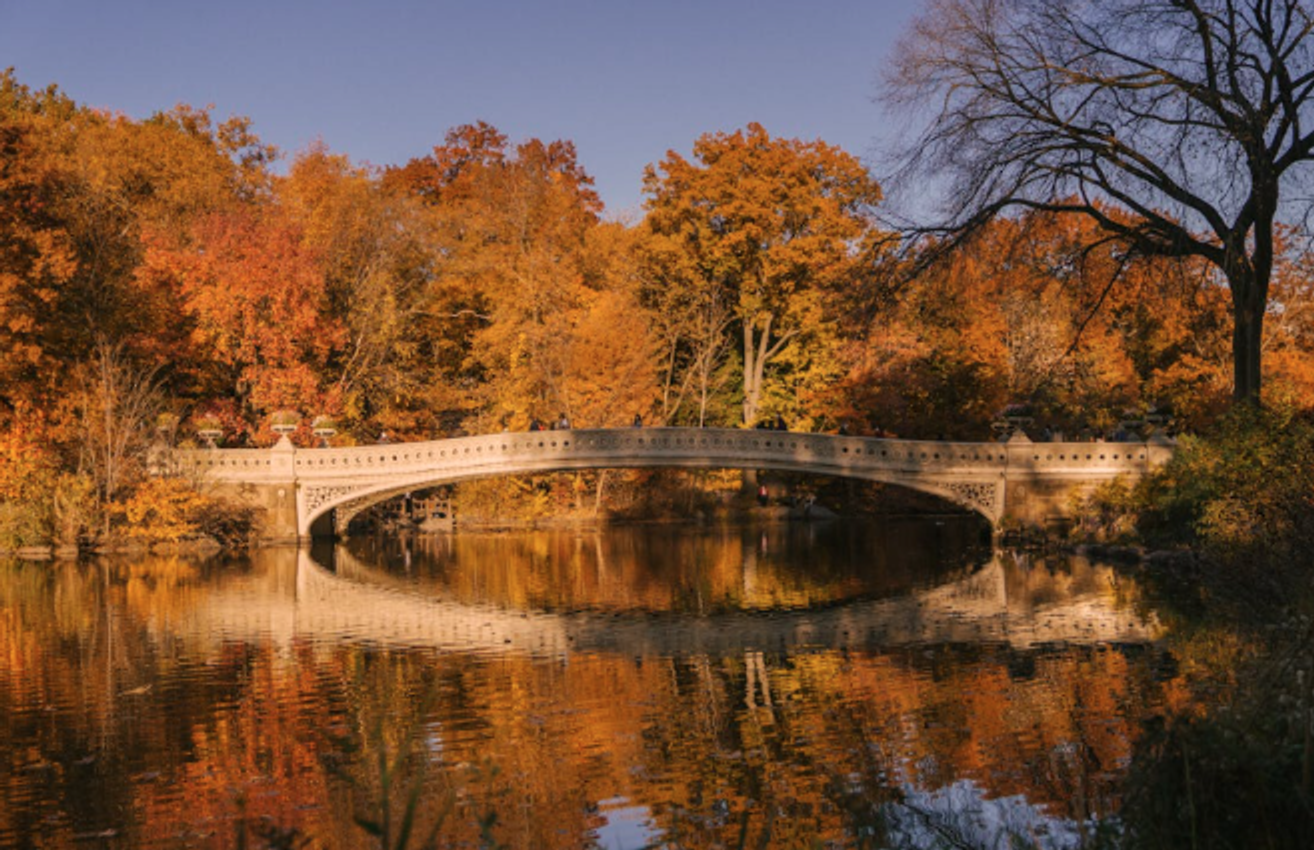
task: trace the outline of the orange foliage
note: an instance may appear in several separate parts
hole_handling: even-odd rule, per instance
[[[875,318],[866,338],[848,348],[849,376],[830,400],[834,416],[912,436],[981,439],[989,435],[989,423],[1009,403],[1029,403],[1046,423],[1073,432],[1082,427],[1109,428],[1127,408],[1170,407],[1185,426],[1206,422],[1230,396],[1227,293],[1199,262],[1138,258],[1082,219],[1035,212],[1015,219],[997,219],[903,290],[890,309]]]
[[[868,265],[877,232],[871,210],[881,199],[880,188],[856,158],[829,144],[772,137],[760,124],[753,123],[734,133],[707,133],[695,141],[693,162],[670,150],[660,164],[646,168],[643,187],[649,196],[645,226],[654,238],[648,296],[656,309],[674,313],[693,308],[686,322],[663,321],[669,334],[690,337],[713,293],[722,294],[735,321],[719,330],[739,341],[742,424],[755,424],[763,413],[785,413],[796,419],[803,411],[797,403],[797,386],[781,388],[780,372],[806,375],[805,384],[828,376],[840,295],[845,289],[859,285]],[[676,351],[692,342],[676,338],[665,343]]]
[[[222,369],[211,381],[232,381],[231,388],[212,386],[212,392],[232,392],[257,419],[283,408],[331,412],[334,403],[324,384],[326,365],[343,340],[342,327],[324,315],[324,284],[314,253],[304,246],[299,231],[271,210],[259,215],[249,212],[212,215],[198,223],[194,245],[182,246],[160,234],[152,237],[142,275],[165,276],[176,281],[185,314],[191,320],[193,356],[207,359]]]

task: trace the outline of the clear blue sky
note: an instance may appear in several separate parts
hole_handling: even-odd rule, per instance
[[[142,118],[180,103],[214,107],[215,116],[249,115],[258,134],[290,155],[318,139],[358,163],[397,164],[427,153],[451,127],[484,119],[517,141],[530,137],[572,140],[612,215],[639,209],[642,169],[672,149],[687,155],[698,135],[761,122],[772,135],[825,140],[866,159],[884,130],[881,109],[872,102],[877,76],[891,45],[922,5],[921,0],[672,0],[644,2],[625,0],[317,0],[0,0],[0,66],[14,66],[19,81],[33,88],[55,83],[77,102]]]

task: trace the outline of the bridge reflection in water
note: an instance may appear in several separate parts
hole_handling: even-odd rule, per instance
[[[805,652],[814,649],[868,649],[914,644],[1003,644],[1022,650],[1053,644],[1145,643],[1159,636],[1156,620],[1120,603],[1111,569],[1078,564],[1060,580],[1044,574],[1037,590],[1033,574],[1012,555],[999,553],[980,569],[963,572],[941,584],[889,598],[850,601],[807,610],[735,611],[703,615],[672,613],[626,616],[593,612],[555,613],[462,602],[423,593],[359,562],[343,548],[336,549],[337,573],[317,563],[306,548],[267,551],[272,573],[258,580],[227,583],[193,614],[188,629],[217,639],[254,641],[268,639],[287,649],[295,643],[347,642],[465,652],[526,653],[537,656],[567,656],[573,653],[615,653],[626,656],[725,655],[748,651]]]
[[[789,824],[802,845],[853,846],[880,820],[899,846],[936,846],[942,817],[997,824],[1011,835],[1066,835],[1118,810],[1122,780],[1143,720],[1190,692],[1133,581],[1117,585],[1113,570],[1083,561],[1037,562],[973,548],[980,535],[946,522],[658,528],[449,536],[338,547],[321,563],[305,549],[264,549],[247,558],[198,563],[166,555],[51,568],[0,564],[0,846],[169,848],[220,845],[244,823],[268,822],[326,847],[378,846],[354,818],[374,812],[378,763],[412,741],[413,769],[397,787],[422,788],[421,825],[444,821],[451,846],[477,846],[484,812],[500,815],[498,839],[515,848],[768,846],[771,831]],[[983,833],[971,846],[1004,846]]]

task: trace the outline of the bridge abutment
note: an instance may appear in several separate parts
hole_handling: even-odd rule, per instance
[[[185,458],[186,465],[204,481],[213,495],[254,510],[258,519],[257,534],[262,541],[274,543],[295,543],[302,538],[298,497],[299,484],[296,467],[297,448],[284,436],[275,446],[267,450],[221,450],[211,449],[190,453],[190,458]]]
[[[1076,520],[1081,503],[1100,488],[1120,478],[1131,481],[1141,478],[1168,461],[1174,450],[1174,443],[1164,437],[1136,443],[1035,443],[1020,434],[1006,443],[1007,469],[1004,481],[1004,508],[998,525],[1044,528],[1058,522]]]

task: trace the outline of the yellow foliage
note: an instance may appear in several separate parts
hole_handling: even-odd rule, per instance
[[[160,542],[172,542],[197,535],[199,531],[199,516],[212,505],[212,500],[195,490],[190,483],[178,478],[153,478],[146,481],[133,495],[112,510],[125,522],[124,533],[131,538]]]

